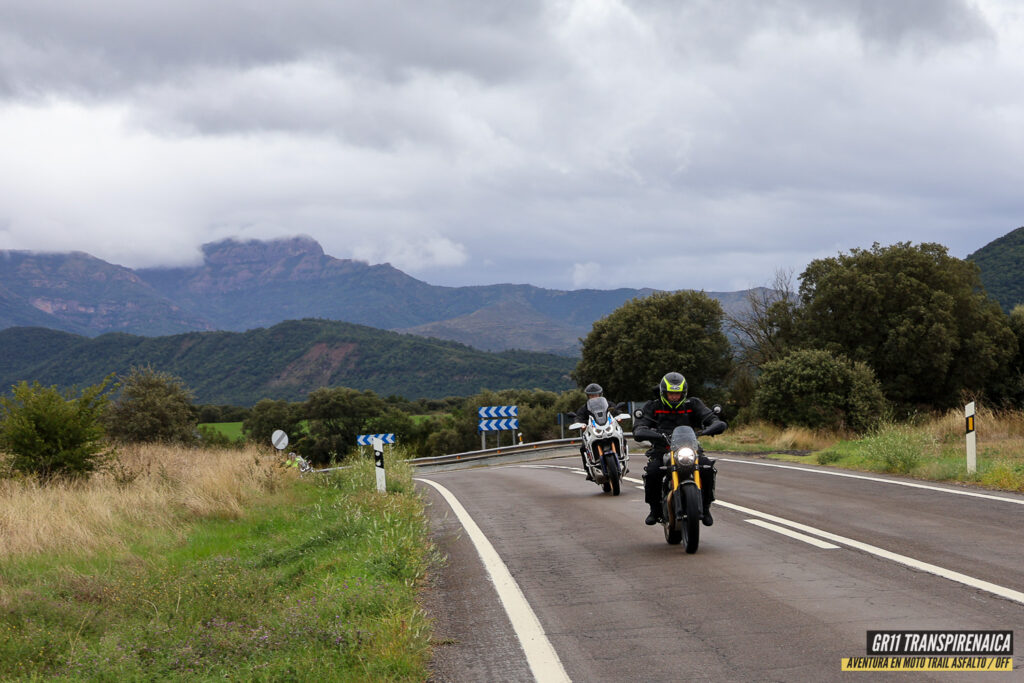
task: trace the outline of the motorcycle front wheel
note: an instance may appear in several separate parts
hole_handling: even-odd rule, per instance
[[[701,509],[701,491],[694,485],[688,485],[683,487],[686,516],[682,523],[682,535],[685,541],[685,549],[687,554],[692,554],[697,551],[699,543]]]
[[[610,485],[605,488],[605,492],[611,491],[613,496],[620,496],[621,487],[620,480],[621,476],[618,468],[618,464],[614,449],[612,452],[604,455],[604,468],[608,478]]]

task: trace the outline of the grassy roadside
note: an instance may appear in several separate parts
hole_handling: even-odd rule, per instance
[[[963,412],[951,411],[943,415],[919,417],[906,423],[881,422],[871,433],[860,435],[815,431],[795,428],[785,429],[759,423],[732,430],[704,444],[710,450],[746,452],[774,459],[832,466],[856,470],[897,474],[925,480],[949,482],[1007,491],[1024,492],[1024,412],[980,409],[977,416],[977,472],[968,473],[966,464],[965,425]],[[801,456],[785,451],[803,451]]]
[[[279,457],[253,450],[183,451],[147,449],[122,455],[120,466],[86,484],[47,491],[23,480],[0,480],[0,680],[211,680],[427,680],[430,625],[417,603],[417,590],[432,558],[421,502],[413,493],[410,469],[397,462],[388,472],[388,494],[376,493],[372,461],[327,475],[301,478],[279,466]]]

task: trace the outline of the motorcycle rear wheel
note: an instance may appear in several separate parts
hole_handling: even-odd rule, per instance
[[[683,536],[683,532],[680,525],[681,520],[677,518],[672,509],[672,505],[668,504],[668,493],[666,492],[666,498],[663,498],[662,505],[664,518],[663,525],[664,533],[666,542],[671,545],[678,545],[682,540]]]

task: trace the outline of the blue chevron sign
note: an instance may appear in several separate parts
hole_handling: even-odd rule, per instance
[[[387,434],[373,434],[357,435],[357,445],[364,446],[372,445],[372,440],[375,438],[379,438],[385,444],[395,444],[395,436],[392,432]]]
[[[518,407],[514,405],[510,406],[491,406],[478,408],[478,417],[483,418],[507,418],[518,417]]]
[[[478,430],[482,432],[487,431],[518,430],[518,419],[483,419],[479,421]]]

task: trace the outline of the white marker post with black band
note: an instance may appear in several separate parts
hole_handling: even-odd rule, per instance
[[[377,491],[382,493],[386,491],[386,483],[383,452],[384,444],[383,440],[378,437],[374,437],[371,442],[374,453]]]
[[[966,417],[966,429],[967,469],[968,473],[973,473],[977,472],[976,453],[975,412],[975,403],[972,401],[966,405],[965,415]]]

